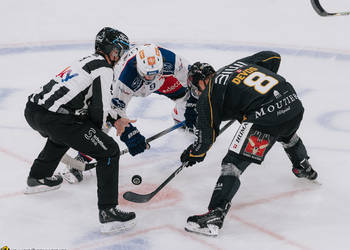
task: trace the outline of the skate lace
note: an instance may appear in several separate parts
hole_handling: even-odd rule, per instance
[[[114,210],[116,213],[120,213],[126,215],[127,215],[131,212],[124,211],[120,209],[117,207],[115,207]]]
[[[83,163],[85,163],[85,160],[82,156],[78,155],[74,158],[77,160]]]
[[[55,176],[47,177],[46,178],[47,180],[54,181],[58,180],[56,176],[54,175]]]

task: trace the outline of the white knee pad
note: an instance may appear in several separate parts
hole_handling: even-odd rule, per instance
[[[296,145],[300,138],[296,133],[295,133],[287,143],[281,142],[282,145],[284,149],[290,148]]]
[[[221,175],[223,176],[232,175],[230,176],[235,176],[239,178],[242,172],[238,167],[231,163],[224,163],[226,164],[222,164]]]

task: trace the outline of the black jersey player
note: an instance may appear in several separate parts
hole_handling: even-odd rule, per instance
[[[113,67],[129,48],[129,39],[124,33],[112,28],[105,27],[97,34],[95,42],[95,53],[81,59],[68,66],[37,91],[29,96],[25,111],[25,117],[30,126],[47,139],[45,146],[32,165],[27,181],[27,188],[25,193],[30,194],[59,188],[62,181],[62,177],[54,173],[63,155],[71,148],[92,156],[97,160],[96,174],[97,178],[97,190],[99,214],[102,232],[118,231],[129,228],[135,224],[135,213],[121,211],[118,207],[118,178],[120,150],[117,144],[112,138],[102,131],[109,121],[117,128],[117,135],[121,134],[129,122],[135,122],[128,119],[119,117],[111,112],[111,98],[110,87],[114,78]]]
[[[261,164],[268,152],[277,140],[281,143],[293,165],[292,171],[296,176],[313,180],[317,178],[317,174],[312,168],[308,161],[309,157],[305,147],[297,132],[303,117],[304,110],[303,106],[291,84],[284,78],[277,74],[281,59],[279,54],[271,51],[263,51],[236,61],[220,69],[209,77],[202,73],[209,66],[198,62],[191,66],[189,77],[201,93],[197,106],[198,115],[197,126],[197,139],[181,154],[181,161],[186,162],[190,165],[203,161],[206,153],[215,141],[221,122],[227,120],[237,120],[241,123],[221,164],[221,174],[218,179],[208,207],[208,214],[189,216],[185,230],[208,235],[216,236],[223,224],[224,219],[230,207],[231,201],[240,186],[240,176],[251,163]]]

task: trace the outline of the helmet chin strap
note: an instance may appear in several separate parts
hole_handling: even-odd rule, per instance
[[[105,59],[107,60],[108,64],[112,65],[113,66],[114,65],[114,61],[111,60],[110,55],[105,55]]]
[[[119,60],[120,59],[118,55],[118,60],[116,61],[112,60],[111,58],[111,54],[112,52],[109,53],[109,55],[100,50],[97,50],[96,53],[101,55],[105,58],[109,65],[110,65],[114,66]]]

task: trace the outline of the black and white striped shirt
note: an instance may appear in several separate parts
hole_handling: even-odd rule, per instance
[[[39,105],[50,111],[78,115],[88,115],[90,120],[98,126],[102,128],[106,123],[106,119],[109,113],[114,118],[116,118],[111,109],[111,98],[110,87],[114,78],[113,68],[102,55],[94,54],[89,56],[85,57],[66,68],[29,97],[30,101]]]

